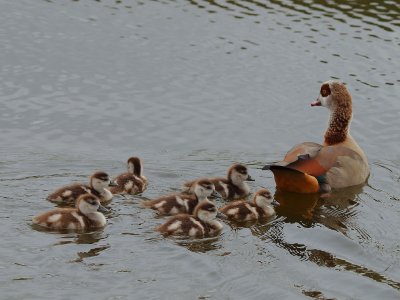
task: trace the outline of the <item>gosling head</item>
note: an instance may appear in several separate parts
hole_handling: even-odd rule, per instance
[[[93,213],[97,211],[100,207],[100,201],[97,196],[96,196],[92,194],[84,194],[80,196],[79,196],[77,200],[76,201],[76,207],[81,213],[85,215]]]
[[[210,181],[206,179],[204,179],[196,182],[194,186],[194,193],[199,200],[201,200],[205,199],[209,197],[215,193],[215,188],[214,184]]]
[[[107,187],[116,185],[115,183],[111,181],[108,174],[104,172],[100,171],[99,172],[95,172],[90,178],[90,184],[93,189],[100,193],[103,193],[104,189],[108,188]]]
[[[254,197],[254,204],[258,206],[258,207],[265,208],[272,205],[275,206],[279,206],[279,202],[278,202],[275,200],[273,198],[269,190],[264,188],[257,191]]]
[[[143,170],[143,165],[141,159],[138,157],[130,157],[127,162],[127,166],[128,172],[137,176],[142,176]]]
[[[236,185],[242,184],[245,181],[254,181],[248,173],[248,170],[246,166],[239,164],[235,164],[231,166],[228,171],[228,180],[229,180]]]
[[[205,202],[200,202],[196,207],[194,213],[194,215],[204,222],[208,222],[214,220],[217,216],[218,211],[214,203],[213,203],[209,201],[203,201]]]

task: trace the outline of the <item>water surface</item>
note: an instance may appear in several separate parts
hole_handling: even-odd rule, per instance
[[[397,230],[400,226],[400,156],[398,150],[400,120],[399,87],[399,6],[397,1],[263,1],[259,0],[93,1],[4,1],[0,2],[0,138],[0,196],[4,205],[0,211],[2,244],[0,251],[0,299],[66,299],[96,295],[100,299],[258,299],[262,297],[292,299],[398,299],[400,295],[400,246]],[[310,108],[308,104],[317,97],[321,81],[339,79],[347,83],[354,102],[353,136],[364,149],[370,161],[371,173],[367,186],[337,191],[328,199],[277,194],[271,174],[259,169],[267,162],[279,160],[294,143],[305,141],[321,142],[329,113],[321,108]],[[152,230],[165,220],[140,207],[139,201],[178,190],[184,180],[206,175],[223,175],[232,162],[246,163],[256,181],[251,184],[252,191],[267,186],[283,204],[273,222],[244,226],[224,221],[224,233],[218,238],[194,241],[166,239]],[[81,234],[64,234],[44,232],[31,227],[31,216],[55,207],[43,199],[56,187],[74,181],[86,181],[92,171],[100,169],[116,175],[125,169],[125,160],[132,155],[142,156],[150,186],[141,197],[116,197],[110,205],[109,225],[102,230]]]

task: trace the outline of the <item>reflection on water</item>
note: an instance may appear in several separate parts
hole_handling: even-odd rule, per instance
[[[328,228],[344,233],[346,233],[347,225],[351,220],[357,214],[358,196],[363,190],[363,186],[356,186],[334,191],[328,195],[312,194],[301,194],[277,191],[274,197],[281,205],[276,209],[280,215],[285,216],[285,221],[299,223],[306,227],[310,227],[317,223],[322,224]],[[352,224],[353,229],[359,230]],[[361,233],[366,237],[369,236],[365,233]]]
[[[222,248],[221,244],[219,242],[219,237],[214,237],[212,238],[208,238],[197,240],[184,240],[174,239],[177,244],[182,246],[186,248],[191,251],[199,253],[204,253],[210,251],[218,250]]]
[[[289,253],[293,256],[299,257],[301,261],[307,261],[312,262],[319,266],[330,268],[335,270],[350,271],[379,282],[384,283],[396,289],[400,289],[400,282],[394,280],[382,274],[361,265],[358,265],[345,259],[336,257],[335,255],[324,250],[310,248],[309,246],[301,243],[290,243],[286,241],[285,234],[283,233],[284,223],[279,223],[272,227],[257,228],[257,230],[252,230],[253,234],[263,240],[267,240],[271,241],[276,245]],[[338,222],[336,220],[331,220],[327,222],[329,224]],[[330,217],[325,218],[330,220]]]
[[[69,229],[61,230],[56,230],[49,228],[37,225],[38,224],[31,224],[32,229],[40,232],[44,232],[56,235],[64,234],[62,238],[68,239],[70,240],[64,240],[57,243],[58,244],[76,243],[79,244],[93,244],[106,237],[103,232],[103,229],[100,229],[93,231],[88,232],[88,230],[67,230]]]
[[[287,221],[292,222],[304,222],[313,221],[314,217],[314,209],[316,206],[319,199],[320,194],[304,194],[292,193],[280,191],[276,191],[274,198],[281,204],[276,209],[279,214],[285,216]]]
[[[358,196],[363,190],[362,185],[334,191],[329,196],[321,198],[319,194],[300,194],[277,191],[274,197],[281,204],[277,209],[278,215],[285,217],[278,219],[274,226],[251,228],[252,234],[258,237],[262,240],[269,240],[279,247],[285,250],[293,256],[297,256],[303,261],[307,261],[312,262],[319,266],[330,268],[337,270],[350,271],[379,282],[384,283],[396,289],[400,289],[400,282],[394,280],[382,274],[368,268],[337,257],[333,254],[327,251],[319,249],[314,249],[302,243],[289,243],[286,238],[284,233],[285,223],[290,223],[301,224],[305,229],[320,224],[345,235],[348,227],[355,231],[363,230],[358,228],[351,218],[357,215]],[[368,239],[368,233],[362,232],[361,238]],[[321,294],[318,290],[316,296]],[[312,290],[310,296],[314,295]]]
[[[88,251],[84,252],[79,252],[77,253],[78,257],[74,262],[81,262],[86,258],[97,256],[103,251],[111,247],[109,246],[104,246],[100,247],[97,247],[93,248]]]

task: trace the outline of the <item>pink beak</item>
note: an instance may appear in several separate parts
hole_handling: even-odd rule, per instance
[[[312,102],[311,105],[312,106],[321,106],[321,102],[317,100],[317,101]]]

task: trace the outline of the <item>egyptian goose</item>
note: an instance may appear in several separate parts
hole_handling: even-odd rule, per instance
[[[350,134],[350,125],[352,118],[352,99],[350,94],[346,87],[343,83],[336,81],[327,81],[322,84],[319,95],[316,101],[312,102],[310,106],[324,106],[330,110],[330,118],[328,127],[325,133],[323,145],[311,142],[307,142],[294,146],[286,155],[283,161],[270,165],[265,166],[263,169],[269,169],[273,172],[278,189],[287,191],[303,193],[330,192],[331,189],[338,189],[358,185],[365,183],[369,175],[369,169],[367,157],[363,151]]]

